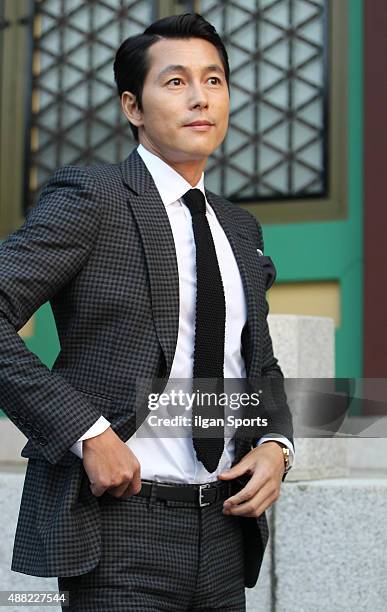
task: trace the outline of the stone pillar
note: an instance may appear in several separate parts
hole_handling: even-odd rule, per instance
[[[285,377],[295,379],[322,378],[327,379],[335,377],[335,348],[334,325],[333,319],[325,317],[300,316],[295,315],[269,315],[268,319],[274,353],[277,358]],[[295,447],[296,459],[293,467],[289,473],[286,480],[291,481],[320,478],[342,477],[348,475],[348,470],[346,456],[346,442],[340,438],[295,438]],[[291,406],[295,416],[297,415],[297,406]],[[307,405],[302,408],[307,411]]]

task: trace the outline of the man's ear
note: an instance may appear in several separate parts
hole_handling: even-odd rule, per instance
[[[136,97],[132,92],[126,91],[121,94],[121,106],[124,113],[126,117],[131,123],[137,127],[142,126],[142,112],[139,110]]]

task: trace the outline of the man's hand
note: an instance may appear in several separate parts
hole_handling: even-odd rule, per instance
[[[122,499],[127,498],[141,490],[141,483],[140,464],[132,451],[119,437],[110,426],[101,434],[83,441],[83,464],[90,481],[90,487],[93,494],[98,497],[106,491],[113,496]]]
[[[253,449],[242,458],[240,462],[227,471],[222,473],[217,477],[223,480],[230,480],[241,476],[246,473],[252,475],[245,486],[236,494],[225,500],[223,506],[223,514],[258,517],[277,500],[280,494],[280,488],[285,468],[281,444],[274,441],[268,441]]]

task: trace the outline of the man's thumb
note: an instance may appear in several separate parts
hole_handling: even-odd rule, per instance
[[[246,469],[243,465],[239,464],[229,469],[224,471],[218,475],[218,478],[225,479],[225,480],[235,478],[245,473]]]

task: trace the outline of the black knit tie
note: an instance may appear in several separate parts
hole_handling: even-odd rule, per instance
[[[224,408],[217,403],[214,398],[223,392],[225,323],[226,311],[223,285],[211,231],[206,217],[204,194],[198,189],[190,189],[182,198],[191,213],[196,250],[196,277],[197,283],[196,304],[195,339],[193,377],[193,393],[200,392],[196,396],[199,401],[194,401],[192,408],[192,430],[193,444],[198,459],[210,473],[216,470],[224,448],[224,428],[221,424],[204,429],[194,418],[224,418]],[[201,402],[199,395],[203,393],[217,394],[208,396],[211,402]]]

